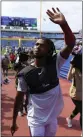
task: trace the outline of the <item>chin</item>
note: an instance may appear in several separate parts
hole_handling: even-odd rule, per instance
[[[35,54],[34,57],[35,58],[39,59],[43,57],[44,56],[41,56],[37,54]]]

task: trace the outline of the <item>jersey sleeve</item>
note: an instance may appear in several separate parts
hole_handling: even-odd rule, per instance
[[[56,65],[57,69],[58,76],[59,76],[60,70],[63,64],[65,63],[66,59],[65,59],[60,55],[60,51],[57,55]]]

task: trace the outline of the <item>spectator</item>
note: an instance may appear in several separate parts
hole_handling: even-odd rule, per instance
[[[5,77],[9,76],[8,75],[8,69],[10,61],[6,53],[5,53],[3,58],[2,59],[2,66],[4,78]]]
[[[10,60],[13,65],[15,63],[16,57],[14,53],[10,53]]]
[[[68,125],[68,127],[72,127],[72,120],[79,112],[80,114],[80,125],[82,130],[82,52],[81,54],[77,54],[73,53],[74,54],[74,58],[72,59],[70,68],[68,74],[68,80],[72,80],[72,83],[70,89],[70,96],[72,100],[73,104],[74,102],[75,107],[70,116],[66,118]]]

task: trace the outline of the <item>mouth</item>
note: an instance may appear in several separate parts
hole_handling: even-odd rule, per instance
[[[39,50],[34,50],[34,54],[38,54],[39,52]]]

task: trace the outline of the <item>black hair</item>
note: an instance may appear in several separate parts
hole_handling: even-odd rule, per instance
[[[82,54],[77,54],[73,53],[74,56],[71,62],[70,60],[70,62],[73,66],[74,67],[80,70],[81,74],[82,72]]]
[[[22,65],[23,62],[28,60],[28,56],[27,53],[23,52],[20,52],[19,57],[19,62],[14,64],[14,69],[15,71],[18,70],[22,69],[23,66]]]
[[[22,53],[20,53],[19,56],[19,62],[23,62],[28,60],[28,54],[24,52]]]
[[[52,56],[55,51],[56,53],[56,51],[53,41],[48,38],[43,37],[40,39],[43,39],[48,45],[49,49],[48,53],[49,51],[49,56]]]
[[[56,54],[57,56],[55,46],[53,42],[53,41],[48,38],[42,38],[46,43],[48,45],[49,49],[46,63],[48,64],[52,63],[53,59],[56,58]],[[54,53],[55,53],[55,54],[54,55]]]

